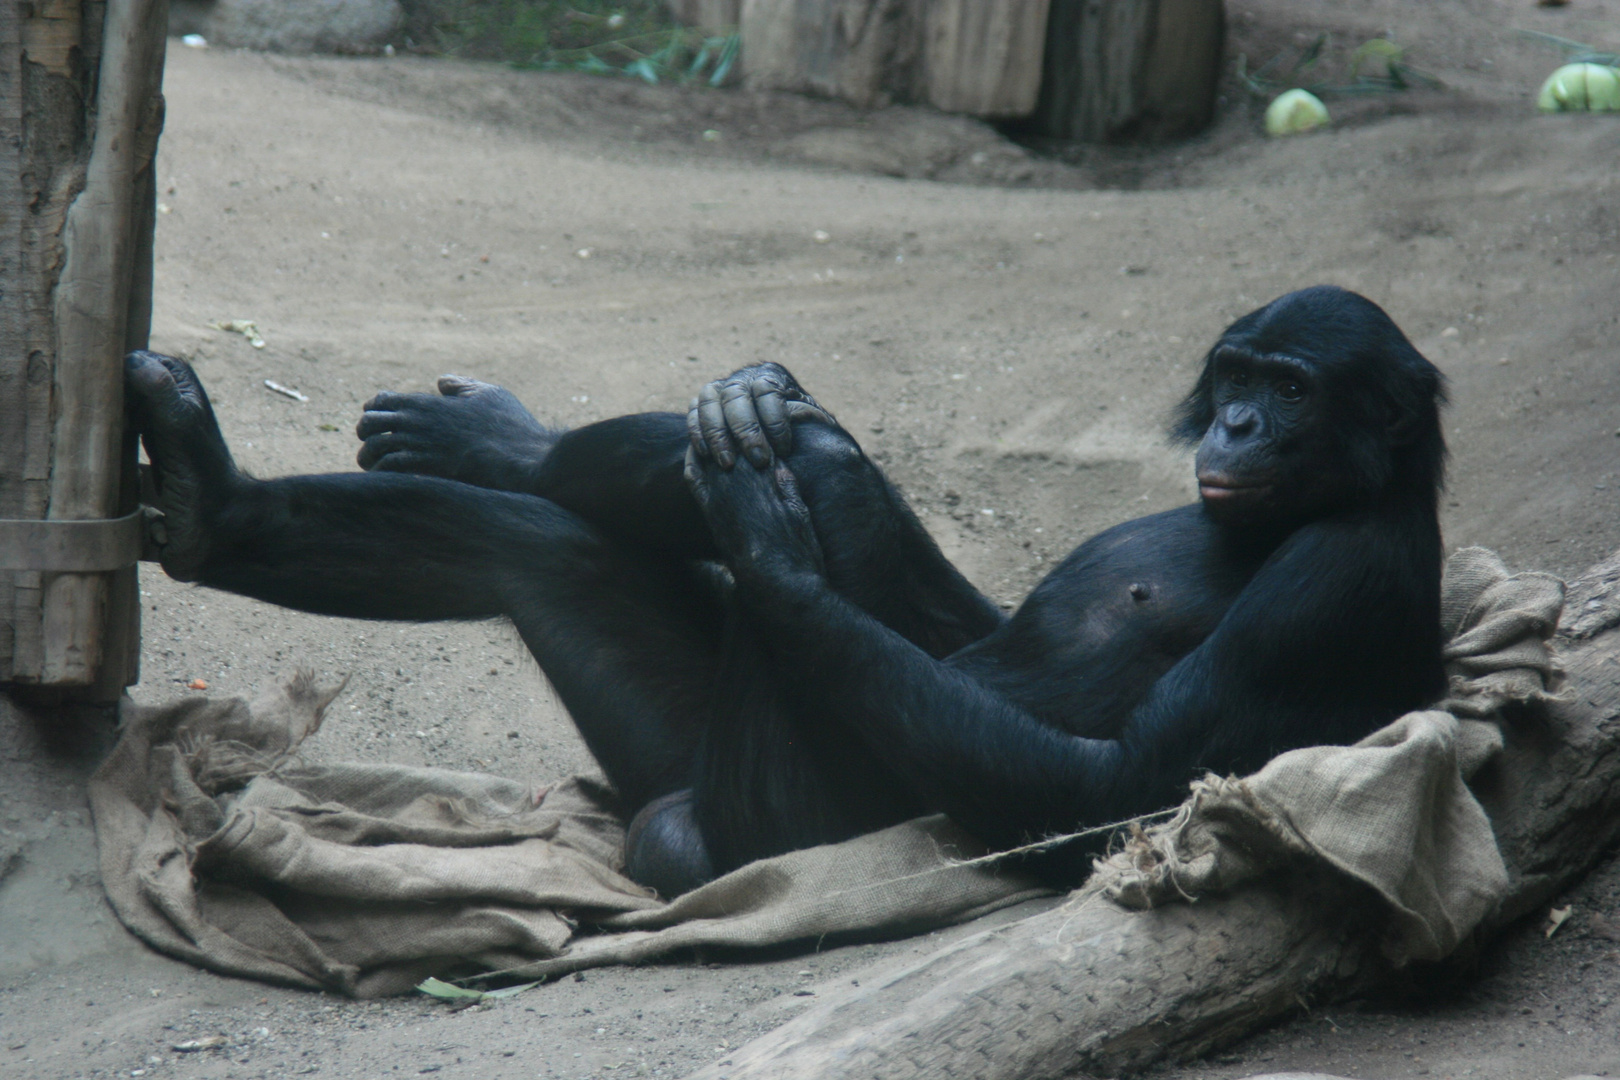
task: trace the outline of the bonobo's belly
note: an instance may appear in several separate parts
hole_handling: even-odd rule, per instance
[[[1233,549],[1195,505],[1125,523],[1088,540],[1050,573],[1002,630],[956,654],[950,661],[1055,726],[1088,737],[1112,738],[1152,685],[1210,634],[1261,563],[1265,553]]]

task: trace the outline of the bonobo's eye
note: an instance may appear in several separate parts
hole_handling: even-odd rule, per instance
[[[1300,401],[1305,395],[1305,391],[1302,385],[1296,380],[1283,380],[1278,385],[1277,389],[1278,395],[1283,401],[1292,403]]]
[[[1232,386],[1239,388],[1246,388],[1249,383],[1249,377],[1247,372],[1242,370],[1229,370],[1226,375],[1227,382]]]

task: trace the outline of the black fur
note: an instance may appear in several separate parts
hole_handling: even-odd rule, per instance
[[[1116,526],[1079,547],[1007,619],[948,564],[901,498],[848,435],[777,365],[746,370],[704,395],[691,420],[702,453],[688,455],[688,426],[676,415],[627,416],[571,432],[546,431],[500,388],[454,380],[443,396],[380,395],[360,424],[368,473],[252,481],[232,466],[200,385],[183,363],[142,352],[129,358],[130,392],[172,523],[165,563],[204,583],[310,611],[389,619],[511,617],[636,819],[629,871],[671,893],[754,858],[839,839],[939,808],[1000,847],[1173,805],[1199,771],[1243,772],[1292,747],[1354,740],[1441,694],[1437,496],[1443,478],[1442,378],[1376,305],[1343,289],[1315,288],[1288,295],[1235,322],[1213,347],[1173,433],[1198,444],[1201,503]],[[1084,847],[1044,857],[1041,868],[1067,882],[1085,872]],[[745,460],[706,444],[741,422]]]

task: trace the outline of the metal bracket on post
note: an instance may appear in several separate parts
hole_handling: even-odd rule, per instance
[[[0,571],[31,571],[91,573],[119,570],[141,560],[145,539],[146,507],[119,518],[96,520],[29,519],[0,519]]]

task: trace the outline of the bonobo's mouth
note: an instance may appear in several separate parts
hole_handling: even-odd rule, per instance
[[[1200,497],[1207,503],[1219,504],[1260,499],[1270,492],[1272,485],[1268,483],[1241,483],[1220,475],[1208,474],[1198,476]]]

